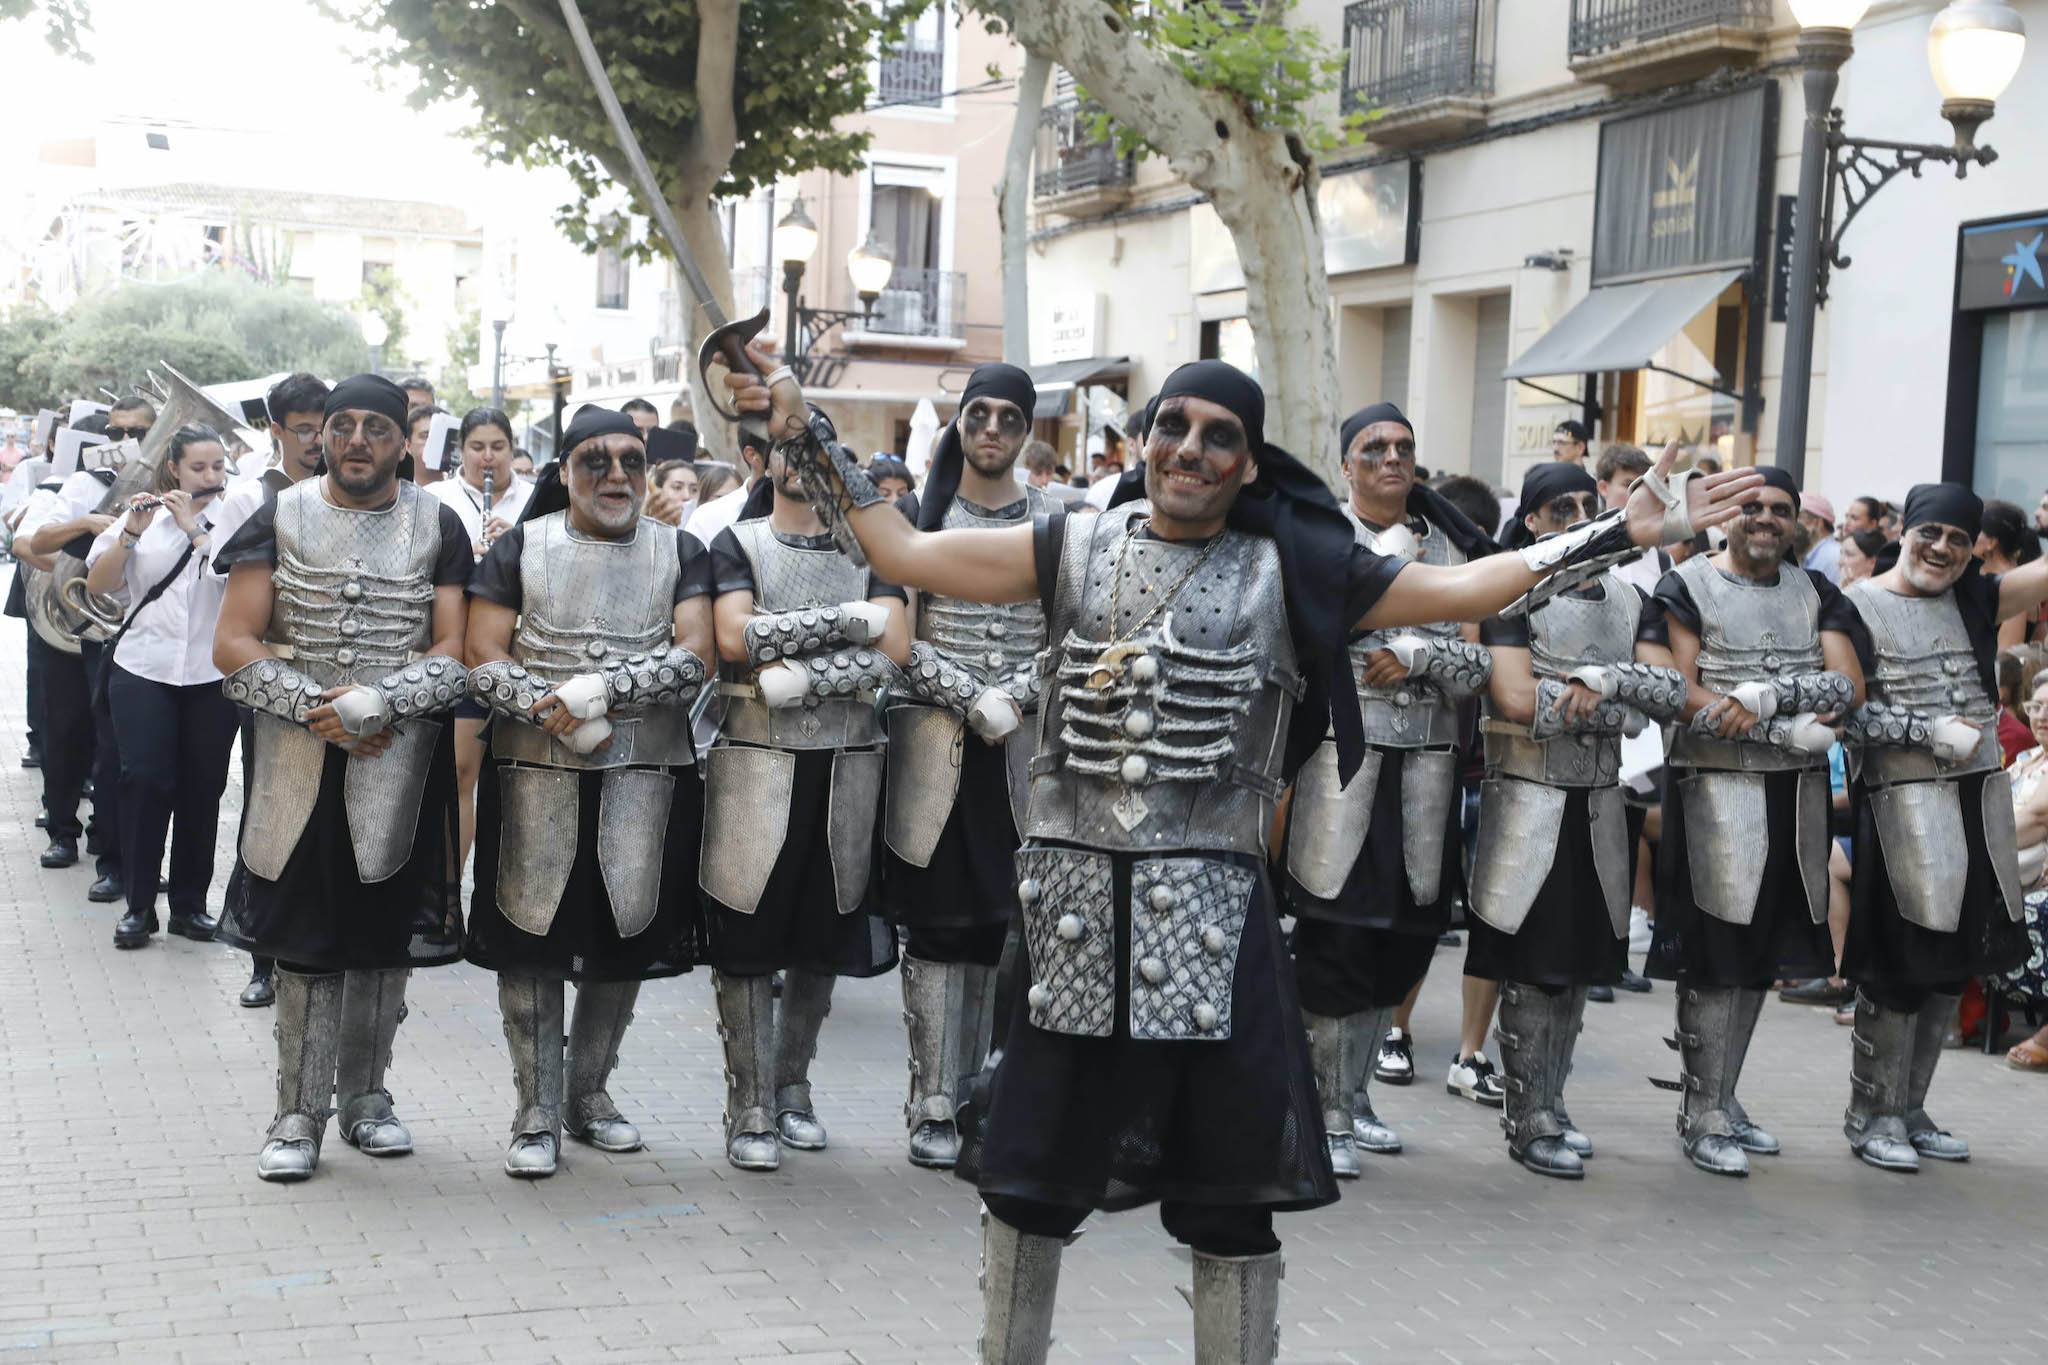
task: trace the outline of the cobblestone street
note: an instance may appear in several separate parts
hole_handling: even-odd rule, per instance
[[[843,988],[813,1073],[831,1150],[789,1154],[776,1175],[742,1175],[723,1161],[720,1065],[706,971],[647,989],[612,1092],[649,1139],[644,1152],[610,1157],[571,1143],[557,1178],[526,1185],[499,1169],[513,1099],[491,978],[468,966],[416,973],[390,1084],[418,1145],[413,1157],[374,1163],[330,1136],[317,1178],[297,1187],[259,1183],[252,1162],[274,1095],[269,1013],[235,1006],[248,963],[227,949],[162,938],[138,953],[111,948],[116,908],[86,904],[89,863],[58,873],[38,868],[37,775],[20,769],[22,630],[11,625],[0,649],[4,863],[0,863],[0,1169],[0,1354],[12,1359],[263,1360],[909,1362],[972,1360],[978,1324],[976,1200],[969,1188],[903,1159],[903,1031],[895,976]],[[1787,1149],[1744,1182],[1712,1179],[1685,1164],[1672,1133],[1672,1097],[1645,1081],[1669,1073],[1670,987],[1591,1009],[1571,1092],[1572,1112],[1599,1146],[1583,1184],[1547,1182],[1509,1163],[1494,1114],[1444,1093],[1462,950],[1441,950],[1418,1016],[1418,1084],[1375,1091],[1379,1112],[1405,1135],[1406,1154],[1374,1161],[1336,1207],[1279,1221],[1289,1260],[1281,1312],[1283,1359],[1316,1362],[2041,1361],[2048,1332],[2034,1288],[2048,1259],[2048,1083],[1973,1052],[1949,1053],[1934,1087],[1936,1117],[1975,1144],[1974,1162],[1899,1178],[1862,1167],[1839,1135],[1850,1036],[1826,1012],[1772,1004],[1760,1024],[1744,1098]],[[1187,1262],[1144,1211],[1094,1220],[1066,1258],[1054,1355],[1060,1360],[1165,1362],[1188,1359]],[[215,890],[225,881],[238,787],[231,787]]]

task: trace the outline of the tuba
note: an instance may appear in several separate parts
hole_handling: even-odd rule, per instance
[[[31,627],[52,647],[69,654],[79,653],[82,639],[101,643],[119,631],[126,615],[122,604],[114,597],[92,594],[86,588],[87,567],[82,559],[60,553],[48,573],[23,566],[25,607]],[[125,516],[133,500],[151,489],[175,433],[183,426],[199,423],[213,427],[230,444],[240,422],[177,370],[165,364],[168,383],[158,385],[163,399],[157,418],[143,438],[137,456],[122,465],[95,512]]]

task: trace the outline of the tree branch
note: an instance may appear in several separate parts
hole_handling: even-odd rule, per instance
[[[726,173],[737,144],[737,124],[734,103],[734,79],[739,33],[739,0],[698,0],[699,35],[696,69],[697,116],[693,124],[689,148],[681,171],[685,195],[707,198]]]

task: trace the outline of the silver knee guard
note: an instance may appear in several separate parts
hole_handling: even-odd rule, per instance
[[[1063,1240],[1021,1232],[983,1209],[981,1282],[984,1298],[984,1321],[980,1347],[982,1365],[1042,1365],[1048,1354]]]
[[[399,1024],[406,1015],[405,994],[409,968],[353,970],[346,973],[336,1091],[339,1101],[338,1130],[343,1139],[371,1156],[397,1156],[412,1152],[411,1134],[395,1116],[385,1080]]]
[[[772,1104],[775,1026],[772,978],[766,975],[743,977],[714,973],[713,982],[725,1062],[726,1100],[723,1118],[730,1162],[739,1169],[774,1170],[779,1163]]]
[[[800,1150],[818,1150],[826,1146],[826,1135],[814,1112],[807,1068],[814,1057],[824,1020],[830,1011],[831,996],[836,977],[792,968],[784,973],[784,988],[777,1015],[773,1069],[776,1131],[784,1144]]]
[[[617,1064],[623,1038],[632,1018],[641,983],[633,982],[585,982],[578,987],[568,1049],[564,1127],[569,1134],[605,1152],[631,1152],[643,1145],[637,1129],[622,1116],[606,1090],[608,1078]]]
[[[277,1112],[258,1159],[258,1175],[265,1180],[286,1181],[306,1179],[315,1170],[333,1095],[340,1035],[344,982],[342,973],[308,976],[280,969],[274,973],[276,991],[274,1033],[278,1048]]]
[[[499,998],[503,1027],[513,1068],[517,1108],[505,1161],[506,1173],[523,1179],[551,1176],[557,1167],[562,1119],[564,986],[557,980],[505,973],[499,976]]]
[[[1195,1358],[1199,1365],[1269,1365],[1277,1359],[1279,1286],[1285,1272],[1280,1251],[1252,1257],[1221,1257],[1193,1251],[1193,1306]]]

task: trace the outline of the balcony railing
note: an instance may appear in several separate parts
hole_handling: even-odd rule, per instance
[[[1719,27],[1767,31],[1772,20],[1772,0],[1573,0],[1569,31],[1569,53],[1572,58],[1583,58],[1631,45],[1681,35],[1695,30]]]
[[[889,285],[879,296],[872,315],[853,324],[854,331],[908,338],[941,338],[961,336],[965,287],[965,273],[939,270],[899,267],[893,272]],[[850,300],[849,306],[858,310],[860,303],[857,297]]]
[[[942,46],[920,46],[907,44],[881,55],[876,99],[880,105],[916,105],[936,107],[942,104],[944,55]]]
[[[1380,107],[1393,110],[1448,96],[1484,100],[1493,94],[1497,0],[1356,0],[1345,9],[1347,59],[1341,105],[1346,113]]]
[[[1039,199],[1130,185],[1134,172],[1133,157],[1117,154],[1112,137],[1097,137],[1091,132],[1100,110],[1092,103],[1071,96],[1054,101],[1041,111],[1034,164],[1033,193]]]

